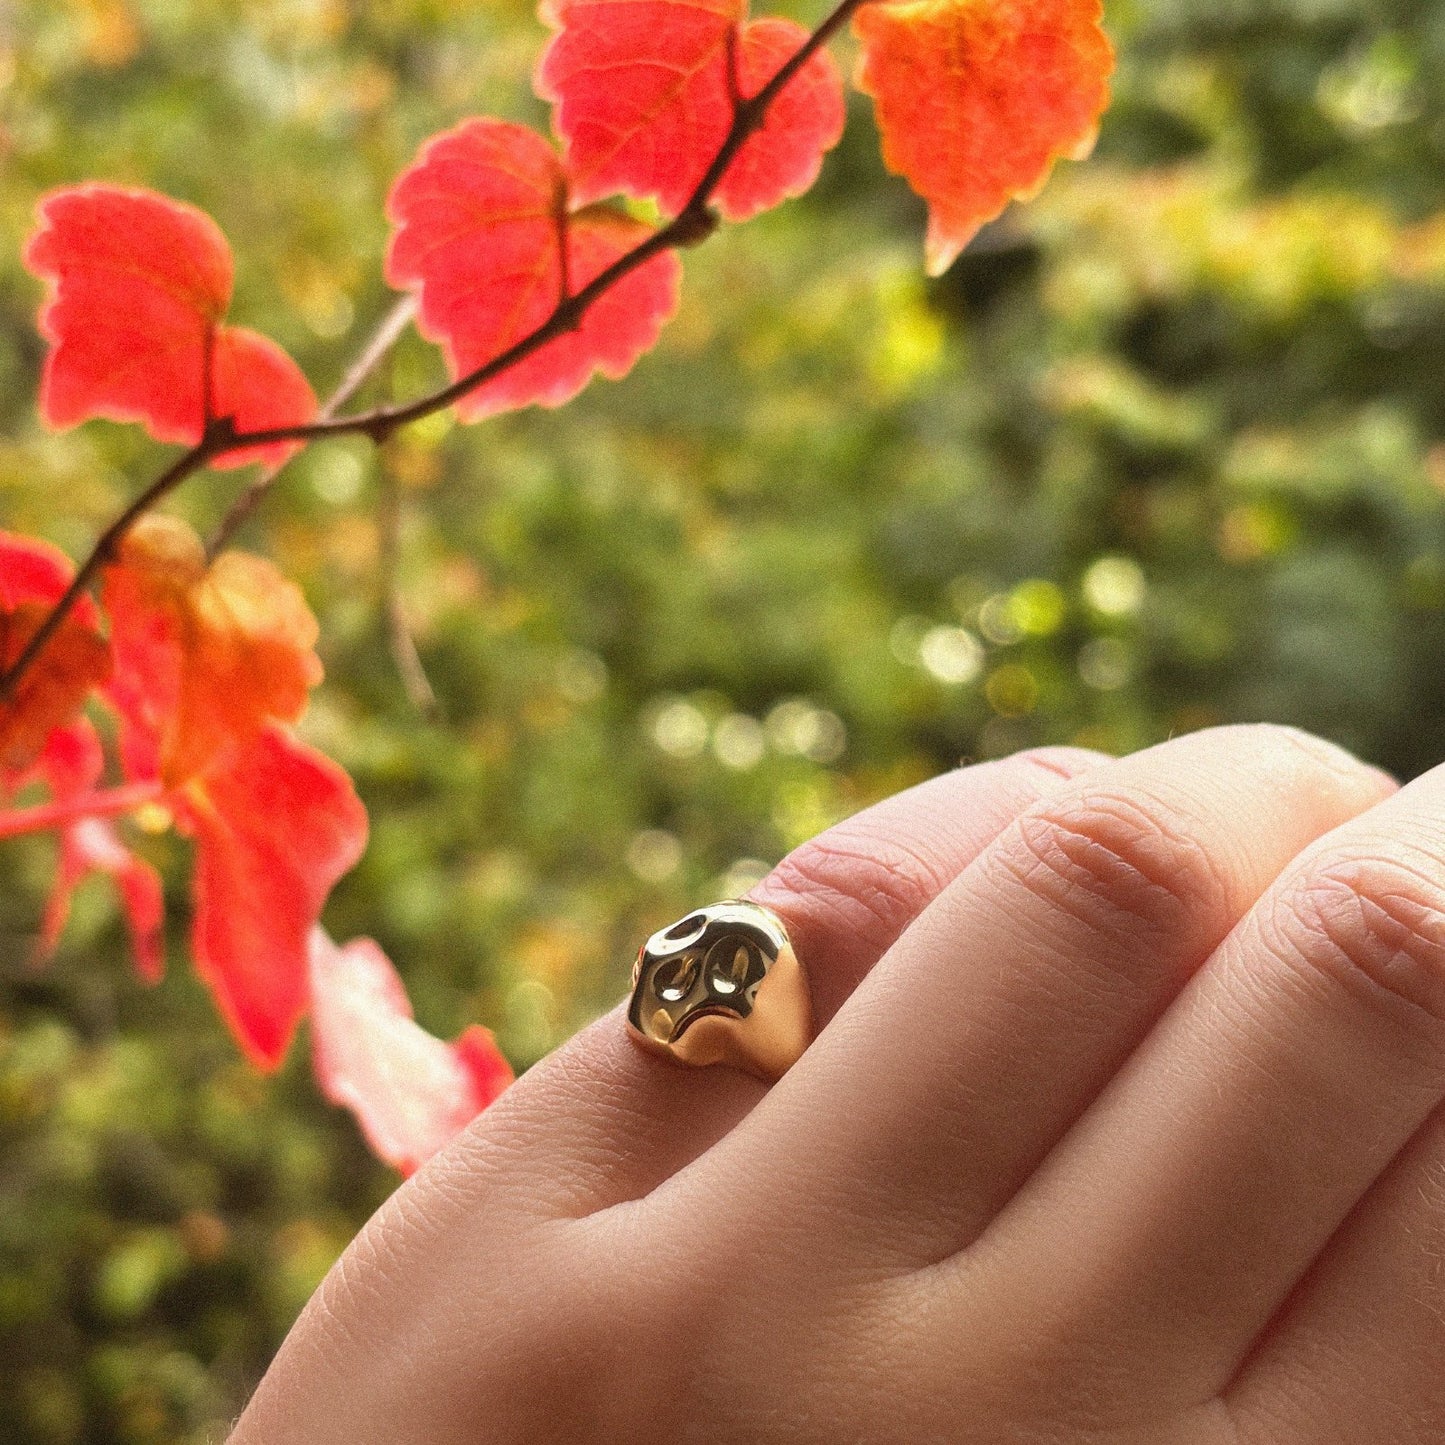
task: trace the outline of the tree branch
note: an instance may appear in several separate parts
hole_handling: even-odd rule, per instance
[[[626,276],[662,252],[698,244],[717,228],[717,217],[709,208],[710,199],[740,149],[765,120],[767,111],[780,92],[849,19],[865,0],[841,0],[767,85],[735,108],[733,123],[715,157],[679,214],[621,257],[568,299],[560,302],[545,321],[498,356],[450,384],[411,402],[306,424],[240,434],[247,446],[361,434],[380,444],[397,429],[443,409],[524,360],[556,338],[575,329],[591,305]]]
[[[235,434],[228,417],[210,423],[200,443],[183,454],[154,482],[139,495],[103,533],[61,597],[32,636],[12,665],[0,678],[0,704],[9,699],[23,676],[34,663],[101,568],[112,557],[120,542],[137,520],[221,451],[229,449]]]
[[[410,402],[342,416],[322,414],[314,423],[238,433],[225,417],[209,426],[202,442],[181,457],[104,532],[68,589],[11,668],[0,679],[0,703],[7,699],[121,539],[138,518],[222,450],[294,442],[307,443],[333,437],[363,434],[379,446],[401,427],[441,411],[578,326],[589,308],[617,283],[662,252],[698,244],[715,230],[719,220],[708,204],[724,174],[750,136],[761,127],[771,104],[808,61],[837,33],[865,0],[838,0],[833,9],[765,87],[735,106],[732,124],[718,152],[679,214],[622,256],[581,289],[560,300],[546,320],[500,355],[449,384]],[[379,361],[412,316],[405,300],[391,313],[326,410],[338,409]],[[274,474],[260,480],[240,498],[222,524],[219,536],[223,542],[255,507],[275,480]],[[394,322],[396,335],[387,335]]]

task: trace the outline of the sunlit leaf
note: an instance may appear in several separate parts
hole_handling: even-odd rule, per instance
[[[808,32],[790,21],[771,19],[747,23],[745,0],[553,0],[542,12],[556,32],[538,67],[538,92],[553,102],[575,200],[586,203],[617,193],[656,199],[666,215],[680,212],[723,145],[734,118],[734,99],[754,96],[802,44]],[[725,218],[742,220],[806,190],[817,176],[823,155],[840,138],[844,120],[841,81],[831,59],[822,51],[811,58],[770,109],[762,130],[751,137],[724,175],[713,199]]]
[[[574,293],[648,236],[650,228],[609,207],[597,206],[567,214],[566,177],[549,143],[523,126],[478,118],[430,141],[393,188],[387,212],[397,228],[388,254],[387,275],[393,285],[419,293],[419,329],[444,347],[454,377],[465,375],[491,361],[547,321],[568,288]],[[558,406],[583,389],[595,371],[617,380],[650,348],[677,305],[681,269],[674,255],[666,252],[649,259],[611,287],[588,310],[578,329],[560,336],[457,402],[457,412],[468,421],[527,404]]]
[[[1092,148],[1100,115],[1106,105],[1114,52],[1101,27],[1102,0],[884,0],[861,7],[853,25],[863,48],[857,85],[874,99],[886,166],[904,176],[929,205],[927,256],[930,274],[942,273],[983,224],[998,215],[1011,200],[1032,194],[1043,184],[1056,158],[1080,158]]]
[[[111,694],[123,720],[122,752],[131,779],[159,776],[172,786],[200,773],[228,744],[249,742],[269,721],[295,722],[304,710],[310,688],[321,680],[321,665],[315,653],[317,625],[300,592],[265,559],[230,551],[208,564],[200,541],[188,527],[172,518],[154,517],[143,520],[122,543],[117,561],[105,569],[103,597],[111,622],[116,669]]]
[[[29,270],[52,283],[38,323],[50,346],[42,378],[40,410],[47,423],[61,429],[95,417],[142,424],[157,440],[193,446],[203,436],[209,392],[210,415],[232,417],[239,430],[305,423],[316,413],[315,395],[293,361],[267,338],[222,325],[231,299],[233,264],[227,241],[213,221],[198,209],[151,191],[92,184],[53,191],[39,203],[40,226],[29,241],[24,258]],[[230,468],[254,461],[281,462],[293,448],[284,445],[223,455],[212,464]]]
[[[452,1045],[437,1039],[415,1023],[405,989],[387,957],[371,939],[357,939],[340,948],[319,928],[311,939],[312,1031],[316,1074],[325,1096],[353,1112],[374,1152],[408,1175],[448,1142],[512,1082],[513,1072],[487,1029],[471,1025]]]

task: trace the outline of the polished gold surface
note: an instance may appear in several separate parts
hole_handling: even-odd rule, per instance
[[[811,1040],[811,1008],[807,983],[781,920],[772,911],[751,902],[732,900],[701,908],[649,938],[640,951],[633,973],[633,991],[627,1014],[629,1031],[641,1046],[689,1065],[729,1064],[771,1081],[781,1077]]]

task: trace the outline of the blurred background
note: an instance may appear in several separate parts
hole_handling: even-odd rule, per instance
[[[521,1069],[621,994],[636,940],[697,902],[742,890],[787,849],[864,804],[961,761],[1068,740],[1119,752],[1226,719],[1281,719],[1316,730],[1407,776],[1445,756],[1445,7],[1398,0],[1118,0],[1108,15],[1122,65],[1097,155],[989,229],[941,281],[921,276],[922,208],[881,166],[865,101],[811,195],[687,254],[684,309],[625,383],[598,383],[562,412],[531,411],[465,430],[434,418],[387,447],[333,443],[305,454],[241,538],[300,582],[320,618],[328,674],[303,731],[351,771],[372,812],[372,846],[327,913],[335,937],[374,934],[399,965],[424,1025],[442,1035],[484,1021]],[[302,1040],[276,1079],[244,1066],[184,957],[183,842],[166,835],[138,843],[173,878],[171,973],[157,990],[137,984],[106,888],[87,887],[56,965],[39,975],[25,964],[54,859],[45,839],[0,849],[0,1440],[21,1445],[217,1441],[312,1287],[396,1179],[315,1092]],[[527,82],[545,34],[522,0],[0,0],[0,526],[50,537],[78,557],[161,457],[137,430],[102,424],[51,437],[35,421],[38,287],[17,262],[41,190],[89,178],[148,184],[215,214],[239,257],[235,319],[277,336],[325,391],[390,304],[379,276],[388,183],[426,136],[476,111],[546,124]],[[370,393],[412,395],[438,378],[437,355],[412,339]],[[222,513],[239,481],[214,475],[191,482],[176,507],[203,528]]]

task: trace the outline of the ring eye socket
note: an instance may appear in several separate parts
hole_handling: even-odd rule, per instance
[[[695,955],[685,955],[666,960],[659,965],[653,977],[653,987],[658,998],[668,1003],[679,1003],[693,991],[699,971],[699,961]]]
[[[721,940],[711,948],[707,956],[705,977],[708,990],[717,997],[732,997],[741,992],[746,985],[753,970],[756,952],[749,943],[734,938]]]
[[[661,936],[667,942],[675,944],[684,944],[692,942],[701,937],[707,926],[708,920],[703,912],[695,912],[678,921],[665,930]]]

